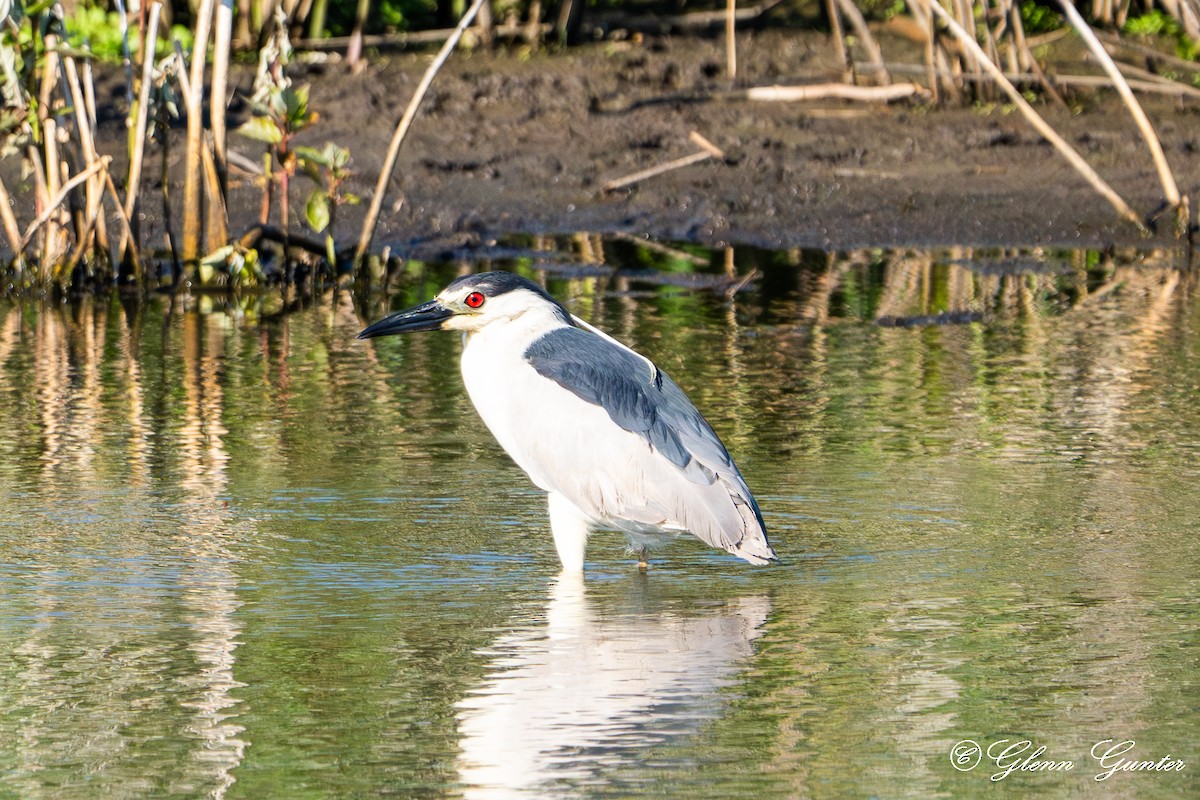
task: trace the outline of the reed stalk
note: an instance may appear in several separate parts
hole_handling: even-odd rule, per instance
[[[29,226],[19,243],[18,252],[23,252],[36,232],[44,225],[48,228],[52,223],[54,218],[60,211],[60,207],[67,199],[71,191],[87,181],[101,171],[106,169],[112,157],[104,156],[98,159],[83,171],[75,175],[60,186],[55,185],[55,192],[48,207],[43,210]]]
[[[735,80],[737,75],[736,22],[736,0],[727,0],[725,24],[726,64],[727,77],[731,80]]]
[[[1082,157],[1079,153],[1056,132],[1035,110],[1001,71],[986,55],[975,39],[936,2],[930,2],[928,7],[934,12],[981,66],[1004,91],[1026,119],[1112,206],[1120,216],[1133,224],[1143,233],[1149,232],[1140,218],[1117,193]]]
[[[182,258],[185,264],[194,264],[200,258],[200,241],[203,222],[203,211],[201,201],[201,172],[193,167],[199,164],[204,146],[202,110],[203,78],[213,11],[213,0],[200,0],[195,22],[195,38],[191,65],[190,86],[182,92],[187,112],[186,164],[193,168],[185,169],[181,251]]]
[[[420,104],[437,74],[486,0],[474,0],[425,72],[401,118],[396,127],[381,169],[355,252],[355,264],[360,267],[372,241],[386,192],[401,146],[414,119]]]
[[[128,240],[132,238],[132,226],[130,216],[126,214],[119,195],[109,170],[105,168],[103,172],[107,190],[116,209],[118,218],[121,223],[123,231],[123,240]],[[129,256],[134,268],[135,283],[142,288],[146,288],[144,270],[139,254],[135,247],[130,251]]]
[[[23,256],[21,245],[21,237],[16,219],[11,206],[11,199],[6,186],[0,177],[0,222],[3,228],[15,261],[19,262]]]
[[[886,69],[882,67],[883,61],[882,51],[870,30],[862,13],[853,0],[835,0],[845,18],[858,36],[860,44],[866,52],[870,63],[876,65],[873,69],[874,80],[881,85],[887,85],[891,81]]]
[[[162,2],[151,3],[143,38],[142,69],[134,123],[131,132],[132,141],[124,205],[125,216],[131,221],[135,220],[140,198],[140,184],[143,165],[150,104],[149,100],[155,61],[154,44],[157,40],[159,20],[162,8]],[[141,246],[136,233],[137,224],[131,224],[129,233],[123,234],[119,250],[119,257],[124,260],[130,252],[135,252]]]
[[[1178,187],[1159,140],[1153,127],[1124,77],[1105,48],[1071,2],[1067,0],[1058,0],[1066,17],[1082,38],[1092,54],[1099,62],[1112,81],[1114,87],[1130,112],[1152,156],[1167,202],[1172,209],[1180,206],[1181,196]]]
[[[231,47],[233,15],[233,0],[218,0],[216,7],[213,69],[211,86],[210,107],[210,119],[216,172],[222,199],[227,191],[227,170],[228,166],[226,150],[227,143],[226,118],[228,71]],[[214,245],[210,241],[210,248]]]
[[[200,179],[202,179],[203,195],[207,200],[204,217],[206,230],[206,245],[209,253],[229,242],[224,196],[220,189],[218,176],[212,151],[202,133],[198,155]],[[179,69],[177,75],[183,96],[193,96],[194,85],[187,72],[182,51],[177,49],[176,56]],[[189,175],[197,171],[195,162],[189,161],[190,166]]]
[[[86,167],[92,166],[98,159],[93,132],[93,125],[86,98],[81,86],[78,71],[74,57],[69,56],[63,59],[63,64],[67,78],[67,84],[72,100],[77,135]],[[95,232],[97,249],[107,249],[107,244],[103,221],[103,217],[99,216],[101,199],[103,194],[103,178],[96,174],[84,184],[85,194],[86,226]],[[84,240],[92,237],[82,235],[77,232],[76,252],[82,255],[81,247],[89,244]]]

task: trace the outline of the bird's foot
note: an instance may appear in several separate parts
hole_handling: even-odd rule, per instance
[[[649,555],[649,551],[647,547],[643,547],[639,552],[639,559],[638,566],[640,570],[645,571],[650,567],[648,559]]]

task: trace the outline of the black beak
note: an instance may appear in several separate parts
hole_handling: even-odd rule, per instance
[[[439,329],[443,321],[454,315],[454,311],[443,305],[436,299],[391,315],[372,324],[358,334],[357,339],[366,339],[390,335]]]

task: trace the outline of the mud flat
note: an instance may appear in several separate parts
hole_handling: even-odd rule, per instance
[[[742,34],[736,85],[723,78],[723,43],[704,37],[648,37],[639,41],[602,42],[552,54],[460,52],[440,72],[401,154],[374,245],[404,250],[415,243],[529,232],[618,232],[699,243],[837,249],[870,246],[1100,247],[1177,245],[1168,216],[1147,239],[1118,216],[1019,115],[999,104],[939,111],[922,102],[862,103],[833,100],[798,103],[749,101],[734,91],[749,86],[814,83],[837,79],[838,67],[825,37],[788,30]],[[350,148],[356,174],[347,189],[365,195],[371,191],[392,130],[430,57],[427,53],[379,54],[356,76],[339,63],[294,64],[295,82],[311,84],[311,106],[322,118],[300,142],[317,145],[328,140]],[[1073,100],[1071,109],[1039,105],[1043,114],[1139,213],[1150,214],[1163,202],[1149,153],[1125,110],[1108,91]],[[1200,169],[1197,101],[1142,95],[1183,193],[1195,193]],[[605,182],[698,151],[688,136],[696,130],[727,154],[606,193]],[[258,214],[260,191],[247,179],[235,181],[230,203],[233,232],[250,225]],[[362,206],[347,209],[339,223],[338,241],[350,245],[356,237]],[[114,112],[104,126],[109,151],[120,158],[122,122]],[[231,136],[231,144],[254,161],[261,158],[255,142]],[[153,195],[145,207],[148,230],[160,223]],[[248,93],[252,75],[243,71],[237,85]],[[109,95],[118,94],[116,76],[108,77]],[[248,111],[235,101],[234,116]]]

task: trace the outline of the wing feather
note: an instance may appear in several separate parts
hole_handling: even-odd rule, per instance
[[[624,508],[631,521],[670,528],[682,526],[704,540],[758,564],[775,557],[766,540],[760,509],[723,443],[680,387],[646,358],[604,335],[579,327],[560,327],[535,340],[524,353],[525,360],[541,375],[588,403],[602,408],[619,427],[643,439],[651,449],[664,456],[690,483],[713,490],[697,492],[694,497],[707,511],[706,515],[682,501],[671,508],[654,508],[656,493],[651,485],[636,493],[645,500],[642,508]],[[655,479],[653,468],[626,479],[649,482]]]

